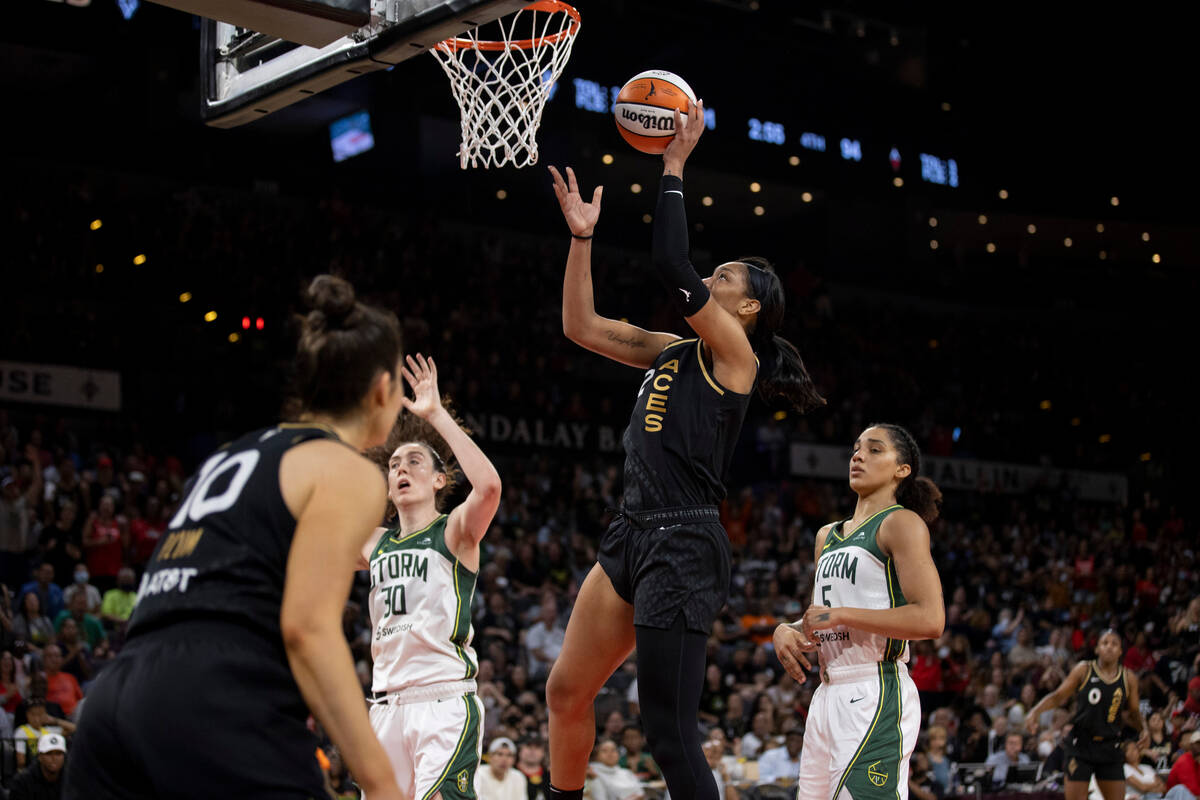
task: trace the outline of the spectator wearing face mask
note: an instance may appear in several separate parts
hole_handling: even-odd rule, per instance
[[[86,613],[98,615],[102,602],[102,596],[97,587],[89,583],[90,575],[86,563],[76,563],[73,572],[73,582],[67,586],[63,592],[63,604],[56,612],[47,615],[55,618],[63,607],[70,605],[71,598],[78,593],[84,593],[86,600]]]

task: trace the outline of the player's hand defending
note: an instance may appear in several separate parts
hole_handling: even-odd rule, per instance
[[[1037,735],[1039,727],[1038,718],[1041,714],[1036,715],[1029,713],[1026,717],[1024,726],[1030,735]]]
[[[689,105],[686,115],[680,113],[677,108],[674,112],[675,135],[663,154],[665,173],[682,177],[682,173],[685,162],[695,147],[704,129],[704,101],[700,100]]]
[[[804,653],[817,649],[816,642],[809,640],[799,631],[786,624],[782,624],[776,627],[773,637],[774,649],[777,657],[781,664],[792,677],[801,684],[808,680],[808,672],[813,667]]]
[[[549,170],[553,179],[553,188],[571,233],[576,236],[588,237],[592,235],[600,212],[603,186],[597,186],[590,203],[584,201],[581,196],[576,177],[572,168],[566,167],[567,178],[566,182],[556,168],[550,165]]]
[[[403,376],[413,390],[414,398],[411,400],[406,397],[401,399],[405,408],[412,413],[427,420],[436,412],[442,408],[438,386],[436,366],[432,358],[426,359],[423,355],[418,353],[415,360],[412,355],[406,356],[407,368],[402,367]]]

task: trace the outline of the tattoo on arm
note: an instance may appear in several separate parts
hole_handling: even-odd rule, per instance
[[[632,337],[626,338],[619,335],[615,332],[610,330],[606,332],[606,336],[609,341],[626,346],[632,349],[644,348],[645,344],[644,339]]]
[[[818,622],[825,622],[829,621],[830,617],[830,612],[824,612],[819,614],[818,614],[817,618]]]

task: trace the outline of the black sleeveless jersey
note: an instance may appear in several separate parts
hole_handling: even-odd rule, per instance
[[[1089,664],[1088,673],[1075,695],[1075,710],[1072,720],[1072,734],[1079,743],[1109,741],[1119,739],[1123,725],[1121,717],[1122,710],[1127,703],[1124,666],[1119,667],[1117,676],[1111,683],[1104,680],[1097,671],[1095,660]]]
[[[673,342],[663,349],[641,385],[623,440],[626,457],[624,471],[624,507],[632,511],[682,506],[715,505],[725,497],[724,478],[730,464],[751,395],[739,394],[721,386],[712,376],[710,367],[704,362],[701,339],[693,338]]]
[[[284,424],[250,433],[215,452],[188,482],[182,502],[155,549],[140,583],[135,610],[130,620],[129,637],[139,636],[178,621],[201,619],[222,620],[253,629],[278,642],[281,638],[279,623],[287,560],[296,524],[282,497],[278,473],[283,456],[292,447],[318,438],[338,439],[330,429],[304,424]]]

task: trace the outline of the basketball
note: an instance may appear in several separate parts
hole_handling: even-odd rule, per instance
[[[688,84],[676,74],[661,70],[647,70],[633,77],[620,90],[614,108],[615,121],[622,137],[634,148],[647,154],[662,154],[674,137],[674,111],[687,112],[690,103],[696,103],[696,96]]]

